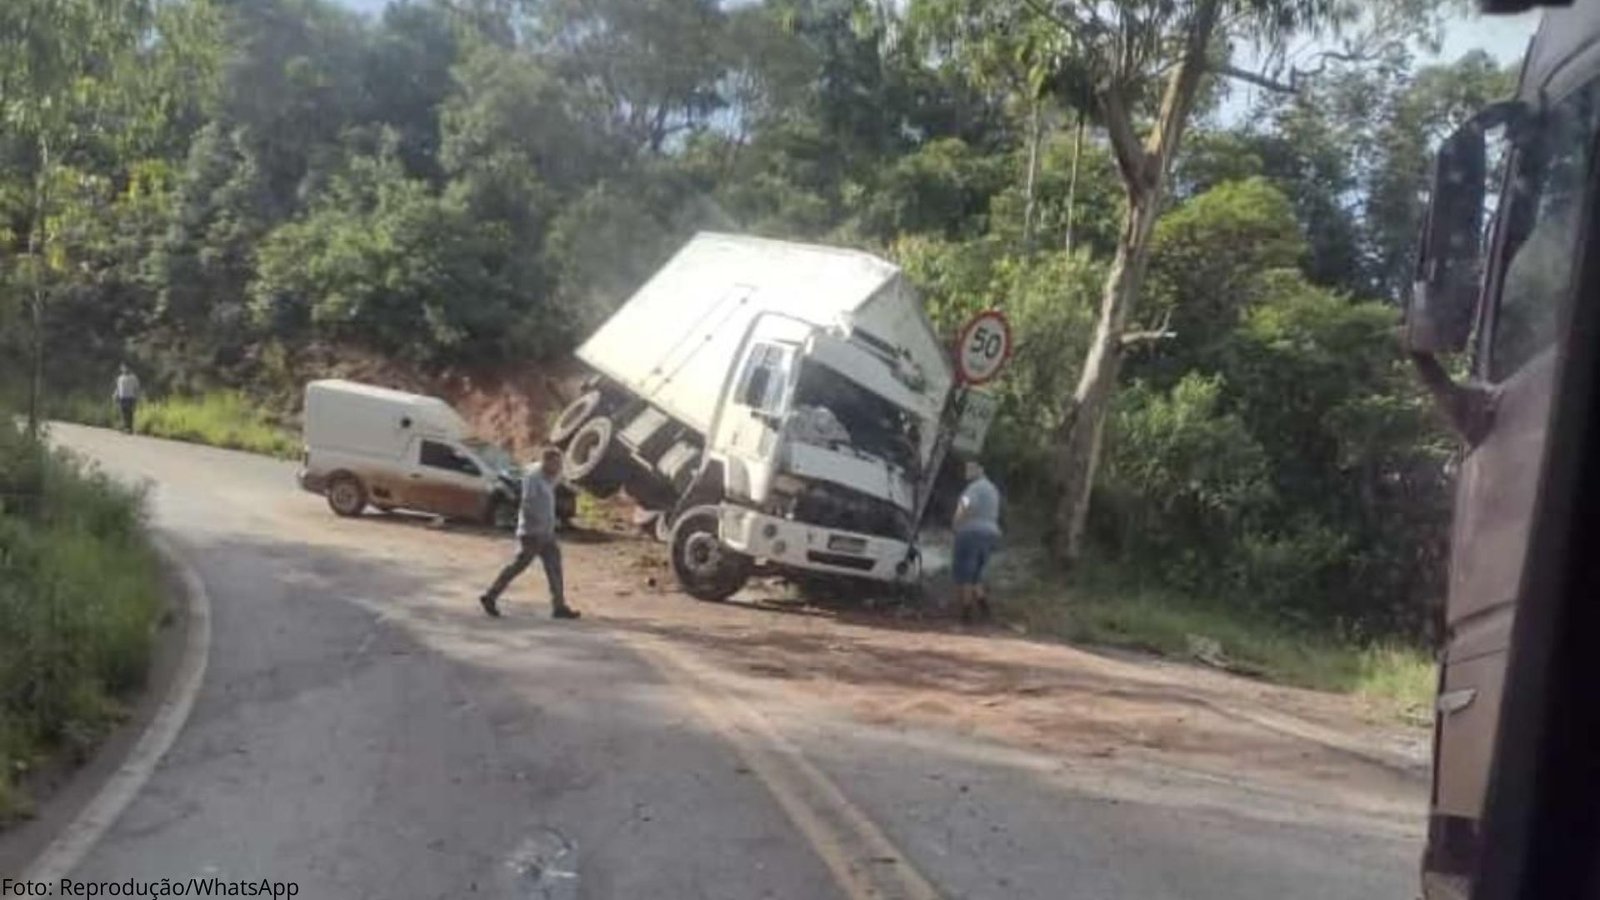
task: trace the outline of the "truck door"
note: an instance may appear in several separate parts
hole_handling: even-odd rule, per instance
[[[476,519],[484,513],[488,497],[483,474],[476,463],[462,450],[444,441],[418,437],[412,442],[408,462],[404,507],[453,518]]]
[[[755,340],[749,345],[724,408],[718,416],[712,452],[726,460],[726,486],[731,495],[758,503],[765,500],[778,463],[779,434],[789,395],[797,347],[793,344],[767,340]]]
[[[1584,256],[1579,240],[1589,167],[1600,126],[1600,81],[1551,92],[1552,103],[1532,124],[1535,132],[1513,151],[1508,191],[1501,201],[1499,290],[1486,293],[1474,367],[1479,380],[1489,384],[1494,396],[1492,427],[1462,459],[1457,493],[1436,723],[1434,783],[1426,863],[1431,897],[1457,897],[1480,853],[1478,828],[1486,793],[1520,578],[1525,564],[1558,361],[1556,345],[1563,304],[1569,301],[1576,262]]]

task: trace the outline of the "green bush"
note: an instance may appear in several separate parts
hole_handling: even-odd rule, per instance
[[[291,458],[300,451],[300,442],[295,436],[270,420],[262,409],[237,392],[218,391],[195,397],[170,397],[141,405],[136,418],[136,429],[139,433],[170,439],[258,453],[283,458]]]
[[[14,428],[0,427],[0,822],[27,811],[26,800],[17,790],[16,779],[43,754],[58,754],[79,761],[122,712],[124,700],[143,683],[149,664],[153,629],[161,612],[161,580],[158,562],[143,533],[143,498],[64,454],[22,437]]]
[[[1132,584],[1124,573],[1110,567],[1082,573],[1071,588],[1052,580],[1042,580],[1003,600],[1004,613],[1023,622],[1031,631],[1059,636],[1072,641],[1134,649],[1169,657],[1190,658],[1195,637],[1217,642],[1226,661],[1241,671],[1256,674],[1282,684],[1359,696],[1373,701],[1388,712],[1414,721],[1425,720],[1435,689],[1435,662],[1419,648],[1391,641],[1357,642],[1330,634],[1326,629],[1298,628],[1271,617],[1249,612],[1235,603],[1209,601],[1159,587]]]

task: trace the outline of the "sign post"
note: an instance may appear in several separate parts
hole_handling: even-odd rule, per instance
[[[1000,311],[990,310],[978,314],[961,329],[955,351],[955,364],[958,387],[952,391],[942,414],[942,425],[917,502],[914,520],[920,526],[933,492],[934,482],[950,450],[973,458],[980,453],[998,406],[997,397],[976,387],[993,381],[1005,366],[1014,347],[1009,322]]]

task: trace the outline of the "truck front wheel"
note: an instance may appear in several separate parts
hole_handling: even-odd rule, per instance
[[[743,587],[751,572],[751,559],[724,546],[718,535],[718,513],[716,507],[706,506],[688,510],[676,520],[672,528],[671,557],[675,575],[686,592],[697,599],[713,602],[724,601]]]

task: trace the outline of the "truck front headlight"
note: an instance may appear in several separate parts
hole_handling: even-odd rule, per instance
[[[772,489],[776,492],[788,495],[797,495],[804,491],[805,483],[799,479],[787,474],[778,474],[773,478]]]

